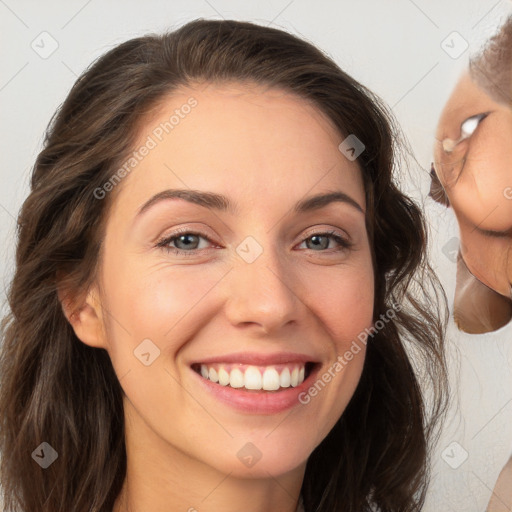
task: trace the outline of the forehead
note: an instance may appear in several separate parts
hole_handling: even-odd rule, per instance
[[[152,110],[152,114],[140,123],[139,142],[153,129],[158,129],[159,123],[166,123],[174,111],[179,114],[180,108],[189,112],[180,116],[181,131],[172,129],[172,138],[176,139],[181,136],[189,139],[194,136],[198,137],[215,125],[215,130],[208,131],[208,139],[225,140],[229,137],[233,140],[246,138],[249,133],[258,132],[258,140],[267,143],[275,139],[274,135],[278,132],[280,141],[294,138],[313,139],[318,143],[322,131],[322,138],[328,138],[335,142],[341,137],[339,130],[331,120],[314,101],[284,89],[253,83],[228,82],[196,84],[186,87],[182,87],[163,97]],[[292,124],[299,119],[303,121],[295,130],[279,130],[288,124]],[[197,105],[191,109],[186,108],[187,102],[193,102]]]
[[[207,84],[178,90],[164,97],[139,127],[135,149],[148,145],[152,147],[121,183],[120,200],[141,204],[147,196],[162,189],[174,187],[221,191],[232,189],[241,202],[254,202],[258,197],[254,192],[273,195],[276,200],[303,195],[317,183],[322,188],[344,187],[364,206],[364,193],[359,165],[345,158],[338,148],[344,137],[330,119],[312,102],[286,91],[252,84]]]

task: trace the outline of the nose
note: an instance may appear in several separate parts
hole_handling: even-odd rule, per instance
[[[276,254],[275,250],[270,249],[266,246],[257,259],[250,263],[238,257],[227,283],[230,298],[227,303],[225,309],[228,320],[234,325],[238,326],[246,324],[257,326],[267,334],[277,331],[284,326],[297,320],[298,316],[305,305],[297,294],[301,292],[297,288],[298,281],[294,278],[293,269],[287,267],[286,262]]]

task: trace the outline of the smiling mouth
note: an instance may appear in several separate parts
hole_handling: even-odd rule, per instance
[[[279,392],[291,387],[292,388],[300,385],[308,378],[312,371],[319,363],[309,362],[305,363],[301,362],[262,366],[250,365],[231,363],[215,363],[207,364],[195,363],[190,367],[203,378],[221,386],[240,389],[245,391],[266,392]]]

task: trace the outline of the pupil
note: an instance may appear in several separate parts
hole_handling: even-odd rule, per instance
[[[182,235],[178,238],[178,242],[182,242],[184,240],[189,239],[192,237],[196,237],[196,235]],[[189,242],[185,242],[185,247],[189,247],[191,243],[193,244],[193,242]]]
[[[324,244],[318,243],[318,240],[322,238],[326,239],[327,238],[322,235],[315,235],[311,237],[311,239],[316,247],[321,246],[321,247],[326,248],[325,243]],[[316,239],[316,243],[315,241]]]

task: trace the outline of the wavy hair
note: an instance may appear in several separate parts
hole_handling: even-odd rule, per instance
[[[98,202],[93,191],[107,182],[133,149],[140,124],[173,91],[191,84],[234,82],[259,84],[291,92],[314,103],[337,126],[341,139],[354,133],[366,146],[358,161],[363,177],[367,205],[366,220],[375,271],[374,320],[399,303],[396,314],[369,338],[363,372],[354,396],[335,426],[309,457],[301,490],[306,512],[407,511],[419,511],[425,498],[429,474],[428,453],[446,402],[446,372],[443,346],[447,319],[446,295],[427,260],[427,228],[420,208],[398,188],[404,144],[392,115],[377,96],[341,70],[330,57],[310,43],[282,30],[241,21],[196,19],[170,32],[134,38],[114,47],[89,66],[77,80],[51,120],[31,174],[31,188],[18,216],[15,272],[8,290],[9,313],[2,322],[0,421],[1,483],[6,511],[37,512],[111,512],[126,475],[122,390],[106,350],[85,345],[78,339],[65,316],[57,292],[62,283],[84,296],[98,274],[106,222],[115,193]],[[43,441],[58,447],[58,459],[44,471],[30,455]]]

